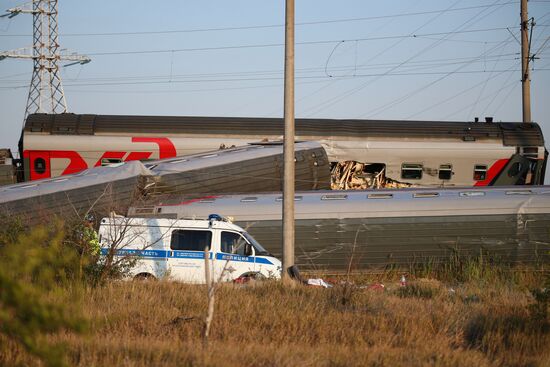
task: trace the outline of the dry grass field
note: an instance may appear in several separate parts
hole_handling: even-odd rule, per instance
[[[409,281],[407,287],[400,287],[397,275],[361,277],[353,279],[357,285],[383,281],[386,286],[384,291],[355,286],[326,289],[300,285],[288,288],[277,282],[260,282],[244,285],[224,284],[216,292],[215,312],[208,344],[204,343],[202,336],[207,305],[206,287],[163,281],[128,282],[115,281],[82,291],[82,311],[89,324],[88,330],[81,334],[64,331],[48,335],[50,341],[63,344],[69,366],[434,366],[550,366],[550,328],[547,311],[548,304],[538,304],[529,289],[543,287],[549,275],[538,272],[516,272],[505,279],[491,280],[484,278],[456,283],[421,278]],[[40,365],[39,361],[29,356],[19,345],[0,337],[0,365]]]
[[[532,265],[528,268],[511,268],[483,254],[468,258],[457,255],[438,263],[427,262],[410,268],[406,287],[399,286],[400,272],[390,269],[381,274],[342,276],[328,279],[335,287],[326,289],[296,284],[291,288],[275,281],[261,281],[244,284],[220,284],[216,291],[213,317],[208,340],[204,338],[208,299],[206,286],[189,285],[168,281],[122,281],[99,277],[93,256],[87,262],[78,241],[70,236],[72,232],[60,223],[27,231],[16,224],[0,227],[0,366],[287,366],[550,366],[550,274],[547,264]],[[383,282],[386,288],[372,286]]]

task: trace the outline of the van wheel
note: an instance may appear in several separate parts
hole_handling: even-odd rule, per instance
[[[157,279],[151,274],[147,273],[146,273],[141,273],[134,276],[133,280],[136,281],[153,281]]]

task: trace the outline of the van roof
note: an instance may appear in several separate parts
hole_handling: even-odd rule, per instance
[[[184,228],[201,228],[205,229],[210,228],[235,230],[240,232],[244,231],[242,228],[232,223],[224,221],[211,221],[204,219],[179,219],[157,218],[139,218],[131,217],[133,218],[119,217],[106,217],[101,220],[101,225],[104,226],[116,225],[123,226],[138,226],[140,227],[145,226],[149,227]]]

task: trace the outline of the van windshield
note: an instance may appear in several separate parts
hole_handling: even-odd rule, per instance
[[[254,239],[251,235],[246,232],[240,232],[255,249],[256,251],[256,255],[268,256],[272,256],[265,248]]]

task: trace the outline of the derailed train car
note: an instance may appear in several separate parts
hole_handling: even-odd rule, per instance
[[[112,211],[124,214],[130,205],[141,200],[171,193],[176,194],[198,195],[213,192],[222,193],[271,191],[282,190],[283,174],[282,169],[283,145],[252,145],[182,157],[166,159],[144,163],[137,161],[125,162],[102,167],[95,167],[75,174],[0,187],[0,215],[19,216],[28,223],[35,223],[49,220],[54,216],[76,219],[84,217],[86,213],[93,212],[99,217],[107,216]],[[296,174],[297,188],[303,190],[329,189],[330,175],[328,160],[324,150],[317,142],[303,142],[295,145]]]
[[[296,119],[296,140],[315,140],[322,144],[337,172],[338,163],[353,162],[354,173],[367,187],[436,186],[542,185],[547,157],[540,125],[516,123],[416,121],[343,120],[327,119]],[[202,117],[130,116],[59,114],[55,115],[35,114],[27,118],[20,144],[25,180],[33,180],[75,173],[85,169],[124,161],[162,159],[246,144],[252,142],[280,140],[283,135],[283,120],[274,118]],[[341,181],[349,178],[349,171],[336,178],[333,187],[345,188]]]
[[[296,263],[304,270],[346,271],[350,263],[353,269],[358,271],[389,266],[409,266],[416,263],[447,261],[451,255],[485,254],[510,263],[550,262],[550,186],[520,188],[516,187],[423,189],[297,192],[295,199],[296,235]],[[156,199],[142,206],[130,208],[129,215],[177,218],[200,218],[214,212],[229,217],[255,237],[267,250],[281,257],[281,228],[282,198],[280,194],[261,194],[208,196],[200,200],[185,201],[176,196]]]

